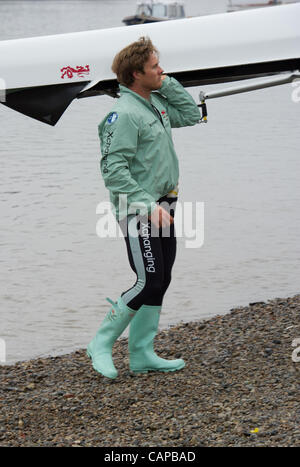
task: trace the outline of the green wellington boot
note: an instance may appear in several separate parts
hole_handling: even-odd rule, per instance
[[[114,365],[112,358],[112,348],[117,338],[120,336],[134,316],[136,311],[127,306],[120,297],[116,303],[115,303],[109,299],[107,299],[112,305],[112,307],[104,319],[94,339],[89,344],[87,348],[87,355],[92,359],[93,368],[104,376],[112,379],[116,378],[118,373]]]
[[[146,373],[149,371],[160,371],[164,372],[175,371],[181,369],[185,366],[185,362],[182,359],[168,360],[161,358],[154,352],[153,345],[153,341],[158,329],[161,306],[153,306],[143,305],[137,312],[130,325],[129,338],[130,371],[131,370],[136,373]]]

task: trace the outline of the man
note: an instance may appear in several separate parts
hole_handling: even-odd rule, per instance
[[[130,370],[137,373],[147,372],[152,370],[166,372],[180,370],[185,364],[182,359],[166,360],[157,356],[153,348],[153,341],[157,332],[163,298],[171,280],[171,272],[176,252],[176,240],[174,228],[174,206],[177,199],[178,169],[178,161],[172,141],[171,127],[181,127],[196,124],[200,119],[200,112],[193,99],[176,80],[164,75],[159,63],[158,52],[148,38],[143,37],[128,46],[116,55],[112,67],[120,85],[120,97],[112,110],[99,125],[99,133],[102,155],[101,170],[105,184],[109,190],[116,217],[124,234],[130,264],[137,277],[135,284],[122,294],[115,303],[108,299],[112,306],[95,337],[88,346],[87,352],[92,361],[94,369],[106,377],[114,378],[118,375],[112,359],[112,346],[130,322],[129,339]]]

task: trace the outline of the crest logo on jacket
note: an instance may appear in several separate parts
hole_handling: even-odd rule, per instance
[[[161,113],[163,120],[166,122],[169,120],[168,115],[165,110],[162,110]]]
[[[115,112],[114,112],[108,117],[107,122],[109,124],[111,124],[115,122],[118,118],[118,114]]]

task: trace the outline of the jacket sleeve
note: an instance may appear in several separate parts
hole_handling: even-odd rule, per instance
[[[158,92],[166,98],[168,109],[168,114],[170,119],[171,127],[175,128],[194,125],[199,122],[201,117],[199,109],[193,98],[176,79],[166,76],[160,89]]]
[[[130,167],[137,150],[138,134],[139,129],[138,124],[129,114],[113,112],[108,115],[108,117],[98,126],[101,147],[102,157],[100,164],[101,171],[105,185],[114,197],[118,200],[120,195],[122,195],[122,203],[127,202],[128,214],[135,214],[138,210],[142,215],[150,214],[156,205],[155,200],[152,196],[142,189],[132,176],[130,171]]]

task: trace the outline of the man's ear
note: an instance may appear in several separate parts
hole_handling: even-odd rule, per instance
[[[138,80],[141,73],[138,71],[133,71],[132,75],[134,79],[134,80]]]

